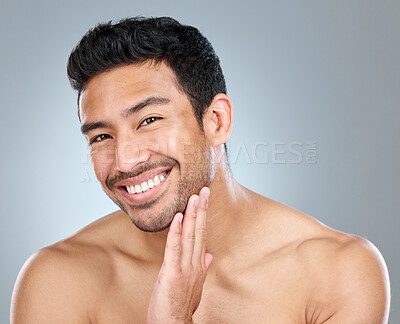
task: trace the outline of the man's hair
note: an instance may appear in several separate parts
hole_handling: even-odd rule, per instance
[[[171,18],[167,17],[153,18],[136,17],[132,18],[126,18],[116,23],[109,22],[100,24],[87,32],[72,52],[69,58],[67,69],[68,77],[72,87],[78,91],[78,100],[87,83],[92,77],[116,67],[129,64],[141,63],[147,60],[152,60],[158,63],[162,62],[172,69],[176,76],[179,90],[185,93],[192,104],[195,116],[202,130],[203,127],[202,117],[205,111],[210,104],[214,96],[219,93],[226,93],[226,86],[219,60],[210,42],[194,27],[183,25]]]

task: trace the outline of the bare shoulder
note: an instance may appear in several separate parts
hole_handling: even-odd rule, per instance
[[[297,253],[304,269],[310,280],[310,296],[307,306],[307,316],[314,319],[317,315],[322,319],[321,323],[387,323],[390,303],[390,289],[388,271],[383,257],[377,248],[366,239],[334,230],[315,221],[311,231],[312,235],[304,238],[297,247]]]
[[[46,322],[59,323],[85,323],[89,322],[90,307],[93,303],[93,297],[97,291],[102,289],[101,284],[111,279],[113,268],[110,262],[111,246],[107,241],[108,237],[99,235],[108,225],[104,222],[110,222],[108,216],[91,224],[70,237],[47,247],[41,249],[32,255],[25,263],[18,276],[13,295],[11,309],[11,323],[42,323]]]
[[[289,256],[296,261],[292,263],[291,273],[296,273],[296,277],[301,276],[306,291],[304,304],[307,323],[367,323],[376,324],[387,323],[390,303],[390,289],[388,271],[383,257],[377,248],[366,239],[335,230],[323,224],[312,217],[279,202],[263,199],[262,203],[266,208],[262,209],[272,225],[268,226],[275,229],[268,237],[274,242],[278,242],[276,253],[284,257]]]
[[[387,283],[388,278],[386,265],[382,255],[376,247],[367,239],[335,230],[327,226],[310,216],[292,208],[277,202],[273,201],[269,203],[269,212],[275,215],[277,225],[273,226],[278,229],[278,236],[273,240],[278,241],[278,237],[282,237],[282,246],[286,245],[288,250],[295,250],[295,253],[301,262],[313,275],[320,276],[329,282],[333,281],[337,287],[337,278],[346,279],[354,282],[349,287],[357,283],[353,281],[357,276],[361,276],[368,282],[374,282]]]

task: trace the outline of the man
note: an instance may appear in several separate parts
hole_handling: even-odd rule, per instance
[[[219,61],[210,44],[195,28],[182,25],[170,18],[134,18],[97,26],[86,34],[71,54],[68,64],[68,75],[72,85],[78,92],[78,105],[82,131],[89,144],[94,171],[104,191],[121,209],[91,224],[69,238],[40,250],[29,259],[19,275],[13,296],[11,316],[12,323],[328,323],[387,323],[389,307],[389,278],[383,258],[374,246],[364,239],[333,230],[304,214],[253,192],[237,183],[230,174],[224,145],[232,130],[232,104],[226,93],[225,83]]]

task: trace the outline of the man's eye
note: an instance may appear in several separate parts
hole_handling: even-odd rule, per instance
[[[149,124],[161,118],[157,117],[148,117],[150,118],[146,118],[140,125],[140,126],[144,126]]]
[[[97,142],[100,142],[106,139],[111,138],[111,136],[107,134],[103,134],[99,135],[93,138],[90,142],[90,144],[93,144]]]

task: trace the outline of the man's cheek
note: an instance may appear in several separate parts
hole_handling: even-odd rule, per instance
[[[200,161],[196,161],[197,157],[197,154],[198,144],[190,143],[183,143],[182,147],[183,149],[183,156],[184,160],[183,163],[188,164],[198,163]]]
[[[110,164],[114,163],[115,157],[115,149],[114,145],[103,145],[101,146],[93,147],[90,153],[92,162],[94,166],[106,166]]]

